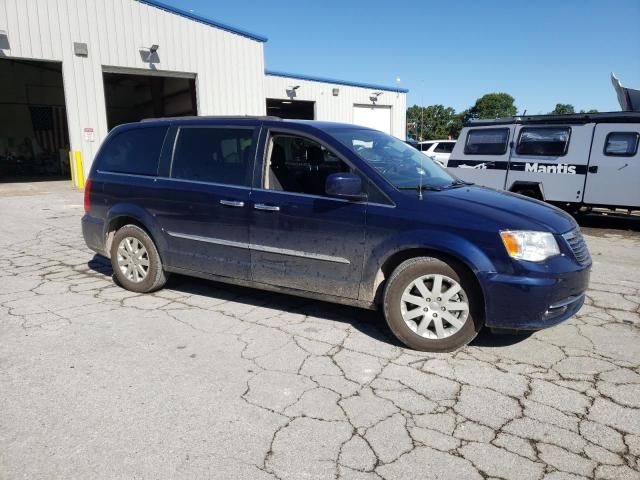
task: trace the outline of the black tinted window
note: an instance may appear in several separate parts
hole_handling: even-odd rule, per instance
[[[634,156],[637,152],[640,135],[636,132],[612,132],[607,135],[605,146],[605,154],[611,156]]]
[[[509,137],[509,129],[503,128],[498,129],[481,129],[469,130],[466,141],[464,153],[470,155],[501,155],[505,153],[507,149],[507,145]]]
[[[167,127],[149,127],[128,130],[118,134],[105,144],[100,153],[100,157],[98,161],[98,169],[103,171],[153,176],[157,174],[159,157]]]
[[[566,154],[568,146],[570,134],[570,128],[566,127],[546,127],[542,128],[522,128],[517,148],[517,154],[524,155],[555,156],[562,156]]]
[[[423,143],[421,144],[420,145],[420,151],[426,151],[430,149],[433,145],[433,143]]]
[[[455,144],[456,143],[448,142],[441,142],[435,147],[434,152],[443,153],[451,153]]]
[[[179,131],[172,164],[172,178],[245,186],[250,186],[253,164],[254,138],[254,129],[244,128],[201,127],[183,127]]]

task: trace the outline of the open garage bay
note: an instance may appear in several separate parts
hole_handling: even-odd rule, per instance
[[[188,116],[197,114],[195,79],[182,77],[145,74],[117,73],[111,71],[103,73],[108,126],[110,130],[119,124],[135,122],[148,118]]]
[[[0,58],[0,182],[49,179],[54,178],[70,178],[68,154],[69,150],[69,142],[61,63]]]

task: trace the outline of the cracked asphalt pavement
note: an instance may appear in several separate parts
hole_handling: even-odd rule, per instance
[[[640,232],[621,229],[583,228],[595,262],[587,304],[577,317],[557,327],[525,337],[502,337],[483,332],[470,346],[452,354],[425,354],[402,348],[392,338],[379,313],[177,276],[173,276],[165,289],[148,296],[127,292],[112,283],[110,263],[86,249],[81,234],[82,195],[63,182],[34,185],[0,185],[0,478],[102,478],[391,479],[407,478],[640,479]]]

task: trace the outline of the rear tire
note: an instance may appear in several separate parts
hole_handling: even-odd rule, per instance
[[[483,325],[482,298],[476,283],[471,274],[461,267],[432,257],[417,257],[404,262],[396,268],[386,284],[383,301],[383,311],[388,325],[395,336],[403,343],[412,349],[431,352],[451,352],[467,344],[473,340]]]
[[[138,226],[129,224],[122,227],[115,233],[111,246],[110,254],[113,271],[118,284],[128,290],[140,293],[148,293],[162,288],[166,283],[168,276],[163,269],[162,262],[154,242],[146,232]]]

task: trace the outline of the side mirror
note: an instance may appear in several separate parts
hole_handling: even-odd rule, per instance
[[[354,201],[365,201],[368,195],[362,191],[362,181],[360,177],[352,173],[336,173],[328,176],[325,183],[325,191],[327,195],[339,198],[342,198]]]

